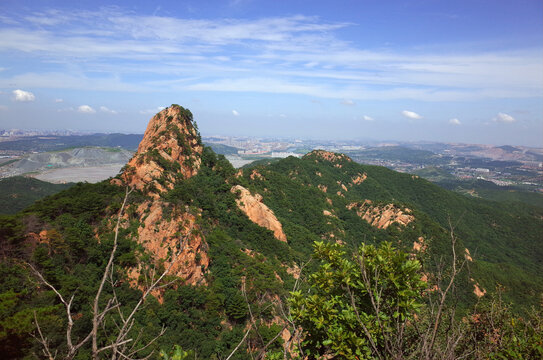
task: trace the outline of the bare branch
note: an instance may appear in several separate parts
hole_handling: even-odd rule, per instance
[[[239,348],[245,340],[247,337],[249,333],[252,328],[252,325],[250,325],[241,341],[238,344],[233,350],[230,354],[225,360],[229,360]]]
[[[98,289],[93,304],[93,325],[91,333],[92,335],[92,355],[94,360],[98,360],[98,342],[97,344],[98,327],[100,323],[99,314],[100,314],[99,307],[99,302],[105,283],[113,269],[113,263],[118,244],[118,237],[120,225],[125,206],[129,195],[134,189],[127,187],[121,208],[119,210],[117,217],[117,221],[114,233],[114,244],[108,262],[106,266]]]
[[[33,335],[32,336],[38,340],[42,345],[44,354],[48,357],[49,360],[53,360],[57,357],[52,355],[49,346],[48,340],[44,337],[39,324],[37,317],[36,311],[33,311],[35,323],[39,335],[39,339]]]
[[[382,359],[382,357],[369,331],[361,319],[355,301],[354,296],[351,291],[349,286],[347,286],[347,289],[351,300],[351,304],[355,312],[355,313],[357,320],[362,327],[366,336],[368,339],[373,349],[376,356],[380,359]],[[377,318],[379,314],[375,314]]]

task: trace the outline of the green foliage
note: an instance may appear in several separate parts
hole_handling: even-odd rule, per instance
[[[168,353],[162,350],[160,353],[161,359],[168,360],[186,360],[194,358],[194,352],[190,350],[188,351],[184,351],[179,345],[175,345],[172,351]]]
[[[22,210],[35,202],[47,196],[57,193],[74,185],[73,183],[65,184],[54,184],[32,178],[19,176],[7,178],[0,180],[0,214],[14,214]]]
[[[461,350],[467,349],[473,354],[473,358],[482,359],[543,359],[543,304],[533,309],[523,317],[516,316],[509,305],[503,302],[499,294],[499,289],[498,294],[489,299],[483,300],[476,308],[473,314],[465,319],[465,325],[464,336],[459,346]]]
[[[540,260],[543,256],[543,249],[539,244],[543,220],[543,209],[519,204],[506,204],[475,198],[470,198],[444,189],[423,179],[407,174],[398,173],[383,167],[358,164],[345,158],[332,163],[311,153],[300,159],[291,157],[263,166],[254,166],[244,170],[243,180],[250,190],[263,195],[264,201],[274,212],[282,224],[291,248],[308,257],[312,242],[321,238],[329,238],[330,232],[350,246],[358,246],[361,240],[369,244],[376,244],[388,240],[405,247],[412,247],[414,239],[422,236],[429,245],[426,262],[431,263],[449,253],[448,237],[449,219],[455,223],[455,233],[461,246],[470,249],[476,262],[470,266],[471,276],[488,289],[493,289],[498,278],[506,288],[504,297],[513,303],[516,310],[536,304],[534,295],[543,292],[543,264]],[[390,227],[385,230],[378,230],[359,217],[354,210],[349,210],[345,207],[353,202],[360,202],[367,199],[375,203],[395,204],[412,210],[416,220],[405,227]],[[460,302],[466,306],[477,301],[465,285],[460,290]],[[367,178],[361,184],[353,184],[352,179],[361,174],[366,174]],[[252,170],[257,170],[263,178],[250,178]],[[323,210],[327,210],[337,217],[323,216]],[[317,189],[319,185],[327,188],[326,192]],[[516,276],[504,276],[513,272]],[[340,184],[346,185],[346,191]]]
[[[400,324],[412,319],[414,315],[422,305],[421,294],[426,285],[420,278],[420,262],[409,259],[407,254],[397,250],[389,243],[384,243],[378,247],[363,244],[352,256],[348,256],[341,245],[319,242],[315,244],[315,258],[321,261],[318,271],[310,276],[309,284],[311,288],[310,294],[306,295],[299,291],[293,292],[290,300],[292,315],[298,325],[302,327],[305,335],[303,344],[304,352],[312,358],[326,354],[346,359],[372,358],[375,350],[384,351],[385,339],[399,334]]]

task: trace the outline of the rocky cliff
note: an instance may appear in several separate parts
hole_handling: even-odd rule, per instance
[[[262,201],[262,196],[259,194],[253,195],[245,188],[239,185],[236,185],[230,190],[234,193],[239,193],[239,196],[236,202],[239,208],[248,216],[250,220],[259,225],[270,230],[274,233],[275,238],[286,243],[287,239],[283,231],[282,225],[278,220],[272,210],[267,207]]]

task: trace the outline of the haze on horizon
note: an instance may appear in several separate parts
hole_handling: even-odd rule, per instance
[[[540,0],[381,1],[294,1],[285,2],[258,0],[205,1],[162,1],[158,7],[145,1],[22,1],[4,0],[0,5],[0,128],[89,130],[107,132],[143,133],[150,117],[162,108],[176,102],[192,111],[202,133],[246,136],[351,139],[363,138],[522,145],[543,147],[543,4]]]

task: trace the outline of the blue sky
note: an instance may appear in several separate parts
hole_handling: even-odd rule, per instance
[[[113,132],[142,133],[149,119],[161,107],[176,103],[188,108],[193,112],[203,134],[302,137],[306,138],[418,140],[543,146],[543,2],[539,0],[399,1],[268,1],[248,0],[226,1],[96,1],[20,1],[3,0],[0,4],[0,128],[70,129]]]

